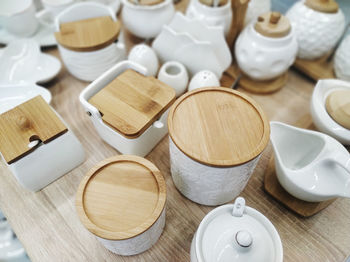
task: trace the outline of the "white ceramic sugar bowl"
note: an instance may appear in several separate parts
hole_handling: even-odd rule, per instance
[[[144,1],[142,0],[133,2],[129,0],[123,0],[122,19],[123,25],[134,35],[141,38],[153,38],[159,34],[164,24],[168,24],[172,18],[175,12],[174,6],[172,0],[156,1],[158,0],[150,1]]]
[[[281,240],[277,231],[271,222],[263,214],[252,208],[245,206],[245,201],[243,197],[238,197],[234,204],[224,205],[213,210],[205,216],[193,238],[191,246],[191,262],[209,262],[213,261],[228,262],[244,262],[248,261],[255,262],[283,262],[283,249]]]
[[[186,16],[199,19],[205,22],[209,26],[222,26],[226,36],[230,28],[232,17],[231,1],[227,1],[221,5],[220,4],[221,1],[214,1],[214,6],[207,5],[200,0],[191,0],[191,1],[186,11]],[[215,5],[215,2],[219,2]]]
[[[297,41],[293,31],[287,18],[275,12],[269,12],[260,16],[256,22],[248,25],[238,37],[235,47],[235,53],[238,64],[241,70],[247,75],[253,79],[260,80],[267,80],[275,78],[284,73],[293,63],[295,59],[297,51]]]
[[[340,45],[335,54],[334,67],[335,73],[338,79],[339,78],[345,80],[350,81],[350,35],[347,35]]]
[[[341,36],[345,25],[345,19],[343,13],[334,0],[303,0],[295,3],[285,15],[289,18],[296,33],[299,47],[298,54],[298,58],[311,60],[319,58],[327,54],[334,47]]]

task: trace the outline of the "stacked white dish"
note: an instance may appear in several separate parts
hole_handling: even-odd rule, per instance
[[[169,25],[164,25],[161,32],[154,41],[152,46],[162,62],[174,60],[182,63],[189,71],[191,75],[193,75],[202,70],[209,70],[215,73],[218,79],[231,63],[232,60],[231,53],[227,44],[221,27],[213,27],[207,26],[204,22],[197,19],[191,19],[177,12]]]

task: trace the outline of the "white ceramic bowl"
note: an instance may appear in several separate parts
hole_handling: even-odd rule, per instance
[[[158,71],[159,65],[158,59],[154,50],[150,47],[144,44],[138,44],[133,47],[129,53],[128,58],[131,61],[139,64],[147,68],[147,69],[150,74],[150,75],[154,76],[156,75]]]
[[[319,80],[316,85],[313,92],[310,105],[310,109],[313,121],[318,130],[329,135],[333,137],[345,145],[350,145],[350,130],[345,128],[337,123],[332,118],[328,113],[325,106],[327,97],[331,92],[338,90],[350,90],[350,83],[345,81],[332,79],[326,79],[324,80]]]

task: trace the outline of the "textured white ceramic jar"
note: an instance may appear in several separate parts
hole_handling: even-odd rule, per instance
[[[246,12],[244,24],[246,25],[255,20],[259,15],[267,12],[270,11],[271,7],[271,0],[250,0],[248,4],[248,7]]]
[[[257,80],[267,80],[275,78],[287,71],[288,69],[294,62],[298,48],[296,38],[293,29],[292,29],[287,36],[278,38],[266,37],[256,31],[254,27],[254,23],[250,23],[243,31],[238,38],[235,45],[235,53],[238,64],[241,70],[250,77]]]
[[[209,26],[221,26],[223,29],[225,35],[227,35],[231,25],[232,17],[231,1],[227,1],[226,5],[215,7],[213,7],[203,4],[198,0],[191,0],[191,1],[186,11],[186,16],[187,16],[193,19],[199,19],[205,22]]]
[[[296,34],[299,48],[298,49],[298,58],[311,60],[319,58],[327,54],[335,46],[342,34],[345,26],[345,20],[343,12],[339,9],[337,13],[325,13],[313,10],[304,4],[304,0],[295,3],[288,11],[286,15],[290,20]]]
[[[175,12],[174,6],[172,0],[165,0],[159,4],[151,5],[139,5],[132,3],[128,0],[122,0],[123,5],[122,14],[122,18],[123,24],[127,30],[128,30],[134,35],[141,38],[153,38],[157,36],[160,32],[164,24],[168,24],[172,18]]]
[[[214,167],[202,164],[193,160],[180,151],[170,138],[169,140],[170,156],[171,172],[173,181],[178,190],[185,196],[196,203],[212,206],[219,205],[230,201],[239,195],[246,185],[256,166],[260,158],[260,156],[242,165],[227,168],[221,167]]]
[[[340,45],[335,54],[334,67],[334,68],[337,78],[344,80],[350,81],[350,35],[347,35]]]

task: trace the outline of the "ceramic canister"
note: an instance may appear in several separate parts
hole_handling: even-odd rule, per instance
[[[289,18],[296,33],[299,48],[298,51],[298,58],[311,60],[319,58],[327,54],[335,46],[342,34],[345,26],[345,19],[343,13],[334,0],[304,0],[300,1],[297,1],[288,11],[286,15]]]
[[[103,160],[91,169],[82,180],[78,189],[76,199],[76,208],[80,219],[83,225],[108,249],[114,253],[122,255],[134,255],[145,251],[155,244],[162,233],[165,223],[166,186],[165,181],[161,173],[155,165],[149,161],[140,157],[129,155],[120,155]]]
[[[217,6],[214,5],[216,1],[210,1],[214,3],[205,3],[208,1],[198,0],[191,0],[191,1],[186,11],[186,16],[204,21],[208,26],[221,26],[223,29],[226,36],[231,26],[232,16],[231,1],[217,1]]]
[[[123,4],[122,15],[123,24],[127,30],[128,30],[134,35],[141,38],[153,38],[157,36],[160,32],[164,24],[168,24],[171,20],[175,12],[174,6],[172,0],[138,0],[134,1],[128,0],[122,0]]]
[[[278,77],[288,70],[288,69],[294,62],[298,50],[296,38],[288,19],[277,12],[269,12],[260,16],[255,22],[248,25],[239,36],[235,45],[235,55],[239,66],[242,71],[251,78],[257,80],[269,80]]]
[[[117,21],[113,9],[99,3],[87,2],[85,3],[77,3],[67,8],[56,17],[56,31],[55,35],[58,45],[60,55],[66,67],[71,74],[77,78],[86,81],[93,81],[100,75],[118,62],[124,59],[126,55],[125,47],[122,36],[120,21]]]
[[[209,262],[213,261],[228,262],[245,262],[249,261],[260,262],[283,262],[283,249],[280,237],[277,231],[271,222],[262,214],[256,210],[245,205],[245,198],[238,197],[234,204],[224,205],[216,208],[206,215],[200,224],[193,238],[191,246],[191,262]]]
[[[196,89],[181,96],[172,106],[169,113],[168,120],[171,169],[172,178],[178,190],[189,199],[200,204],[209,205],[218,205],[232,200],[243,190],[257,164],[260,155],[269,141],[269,125],[264,113],[254,100],[247,96],[231,89],[219,87],[209,87]]]
[[[334,64],[334,70],[337,77],[343,80],[350,81],[350,35],[347,35],[340,45],[338,49],[336,50]]]

